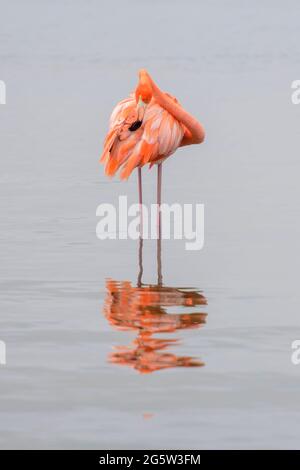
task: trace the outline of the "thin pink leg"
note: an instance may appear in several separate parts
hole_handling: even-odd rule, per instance
[[[163,285],[162,268],[161,249],[161,239],[160,236],[157,240],[157,280],[158,286],[162,286]]]
[[[162,274],[161,253],[161,214],[160,209],[161,203],[162,181],[162,163],[160,163],[159,165],[158,163],[157,184],[157,194],[158,216],[158,229],[157,250],[157,257],[158,277],[158,285],[162,287]]]
[[[140,238],[144,237],[143,236],[143,220],[142,201],[142,171],[140,167],[138,169],[138,188],[139,196],[140,214],[140,221],[141,219],[140,226]]]
[[[162,237],[161,236],[161,215],[160,211],[161,201],[161,196],[162,176],[162,163],[160,163],[159,165],[158,163],[157,182],[157,195],[158,215],[158,238]]]
[[[137,286],[140,287],[142,286],[143,265],[143,240],[140,236],[139,243],[139,257],[138,255],[139,263],[139,272],[137,282]]]

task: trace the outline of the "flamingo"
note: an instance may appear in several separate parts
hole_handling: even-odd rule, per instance
[[[149,164],[150,168],[156,164],[158,169],[157,174],[157,204],[159,210],[161,203],[162,169],[162,163],[180,147],[193,144],[199,144],[204,141],[205,133],[203,126],[179,104],[176,98],[167,93],[161,91],[146,69],[140,69],[139,74],[139,81],[135,91],[116,105],[111,115],[108,134],[105,138],[103,152],[99,162],[105,164],[105,175],[112,177],[121,169],[120,177],[122,180],[127,179],[136,167],[138,171],[138,185],[139,203],[142,208],[142,175],[141,170],[144,165]]]

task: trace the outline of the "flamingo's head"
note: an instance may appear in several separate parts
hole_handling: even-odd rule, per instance
[[[152,88],[147,75],[146,71],[142,69],[139,73],[139,82],[137,87],[135,91],[136,102],[141,106],[146,105],[151,101],[152,97]]]

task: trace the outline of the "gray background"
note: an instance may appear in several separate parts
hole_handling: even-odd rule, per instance
[[[156,1],[55,1],[0,1],[0,78],[7,84],[7,105],[0,105],[1,192],[1,299],[0,338],[7,343],[7,366],[0,366],[0,446],[8,448],[299,448],[300,415],[299,398],[300,367],[291,364],[291,342],[299,337],[299,130],[300,106],[291,105],[291,81],[300,78],[300,3],[296,0]],[[117,202],[118,194],[127,194],[131,203],[137,200],[136,175],[126,183],[106,180],[98,161],[109,115],[114,104],[135,87],[138,68],[146,66],[162,88],[176,95],[185,107],[202,121],[208,134],[204,145],[181,149],[165,165],[163,179],[163,201],[205,203],[205,248],[199,252],[187,252],[182,241],[163,242],[163,278],[169,286],[193,286],[202,290],[208,300],[206,325],[202,329],[177,332],[175,336],[183,341],[172,352],[199,357],[207,364],[201,368],[175,368],[142,376],[130,368],[109,364],[106,360],[114,345],[129,344],[136,333],[113,330],[103,315],[106,278],[136,282],[138,244],[133,241],[100,242],[95,236],[96,208],[101,202]],[[155,281],[155,242],[145,243],[145,282]],[[156,170],[144,172],[145,201],[154,202]]]

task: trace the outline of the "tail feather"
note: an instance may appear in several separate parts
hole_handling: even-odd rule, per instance
[[[136,149],[136,151],[131,154],[130,159],[128,159],[120,175],[120,179],[123,180],[128,179],[128,178],[132,172],[141,162],[140,149],[140,145],[138,145],[138,149]]]
[[[113,145],[117,135],[115,129],[114,129],[110,131],[105,140],[104,145],[103,151],[99,161],[104,164],[108,161],[109,157],[109,153]]]

